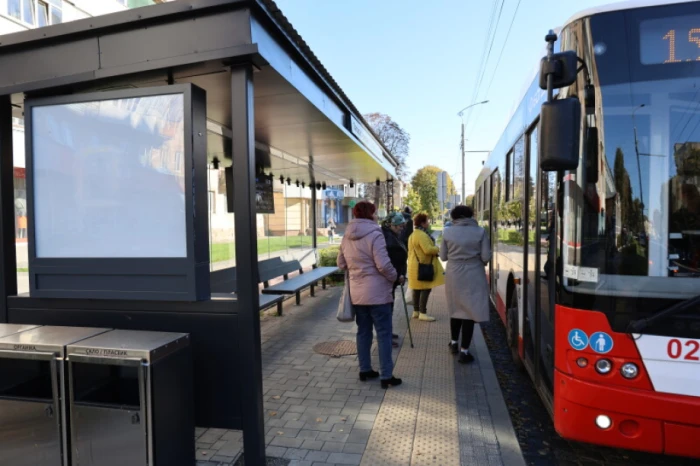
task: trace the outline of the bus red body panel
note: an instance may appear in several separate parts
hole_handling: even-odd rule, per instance
[[[500,317],[504,325],[507,325],[506,308],[506,306],[503,299],[498,292],[497,294],[496,292],[496,310]]]
[[[684,456],[700,457],[700,397],[656,392],[633,338],[630,334],[613,332],[605,315],[599,312],[556,306],[555,333],[555,360],[554,421],[557,432],[565,438],[599,445]],[[593,350],[589,344],[577,350],[569,341],[571,332],[577,330],[582,332],[586,338],[597,332],[604,332],[612,338],[612,347],[602,354]],[[620,367],[626,362],[634,362],[639,368],[639,374],[633,379],[625,379],[620,373]],[[612,370],[603,376],[594,369],[599,359],[608,359],[612,364]],[[610,428],[602,429],[596,425],[596,418],[600,415],[608,416],[612,422]],[[576,362],[583,357],[587,362],[580,365]]]
[[[700,458],[700,427],[694,426],[689,426],[670,423],[665,423],[664,427],[665,449],[665,454],[694,457]]]
[[[582,382],[555,371],[554,423],[556,431],[564,438],[588,443],[613,447],[646,451],[656,453],[663,453],[663,422],[632,415],[626,413],[621,413],[601,407],[600,398],[610,396],[606,387]],[[598,427],[595,422],[597,416],[602,414],[608,416],[612,422],[611,428],[604,430]],[[628,402],[624,401],[626,392],[612,397],[617,403],[614,409],[623,410],[630,407]],[[586,398],[585,390],[598,399],[588,400],[582,404],[571,401],[571,399],[579,401],[582,397]],[[623,427],[630,424],[634,427],[624,431]]]

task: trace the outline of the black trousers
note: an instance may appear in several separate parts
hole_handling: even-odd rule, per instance
[[[420,313],[427,314],[427,305],[430,294],[432,290],[430,289],[426,289],[422,290],[413,290],[413,295],[414,311],[419,311]]]
[[[467,319],[462,319],[450,318],[451,332],[451,339],[454,341],[458,341],[461,329],[462,336],[461,347],[463,349],[468,349],[470,345],[473,336],[474,326],[474,321]]]

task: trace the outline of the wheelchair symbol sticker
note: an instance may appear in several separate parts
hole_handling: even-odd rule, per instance
[[[596,332],[591,335],[590,340],[590,346],[595,352],[603,354],[608,353],[613,347],[613,340],[607,333],[603,332]]]
[[[579,329],[572,329],[569,333],[568,338],[569,344],[570,342],[571,347],[577,350],[583,350],[588,344],[588,337],[585,332]]]

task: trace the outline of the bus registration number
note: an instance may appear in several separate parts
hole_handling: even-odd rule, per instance
[[[667,354],[670,359],[675,360],[679,360],[700,362],[700,340],[684,339],[672,338],[668,340],[667,347]]]
[[[645,335],[633,334],[634,340],[644,365],[655,391],[664,393],[700,397],[700,339],[685,338],[669,336]]]

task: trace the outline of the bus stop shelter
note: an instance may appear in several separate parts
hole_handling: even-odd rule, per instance
[[[263,410],[256,213],[256,177],[271,174],[288,185],[299,181],[310,188],[314,200],[319,186],[382,182],[394,178],[397,161],[377,139],[359,112],[271,0],[181,0],[0,37],[0,177],[0,322],[182,332],[191,333],[195,368],[195,418],[198,426],[243,429],[246,464],[262,464],[265,453]],[[131,258],[54,256],[50,261],[42,258],[35,243],[53,238],[35,225],[44,221],[39,205],[42,177],[35,176],[29,187],[30,293],[18,294],[13,179],[13,118],[27,118],[27,102],[79,103],[81,95],[140,95],[138,90],[178,88],[183,85],[195,85],[193,93],[202,96],[201,106],[192,101],[191,118],[206,120],[206,126],[192,126],[190,146],[192,172],[212,164],[231,167],[226,187],[234,220],[236,269],[250,273],[236,273],[237,291],[235,295],[209,292],[209,256],[188,262],[193,267],[173,281],[163,279],[160,286],[190,286],[195,279],[197,291],[189,297],[172,297],[178,290],[160,289],[160,294],[146,288],[153,276],[166,277],[169,261],[160,257],[141,256],[136,268],[126,264]],[[187,234],[203,252],[202,237],[207,236],[207,199],[196,179],[187,190]],[[35,131],[27,127],[27,172],[40,165],[33,156],[45,136],[35,121]],[[99,274],[108,282],[127,286],[105,293],[90,280]],[[101,184],[108,185],[115,172],[107,165],[99,174]],[[58,161],[52,170],[65,170],[71,180],[86,181]],[[128,280],[130,272],[147,268],[148,280]],[[74,283],[93,283],[90,293]],[[145,125],[158,126],[158,122],[145,120]],[[317,225],[313,221],[314,245]],[[74,141],[75,134],[62,137]],[[70,244],[80,250],[79,241]]]

